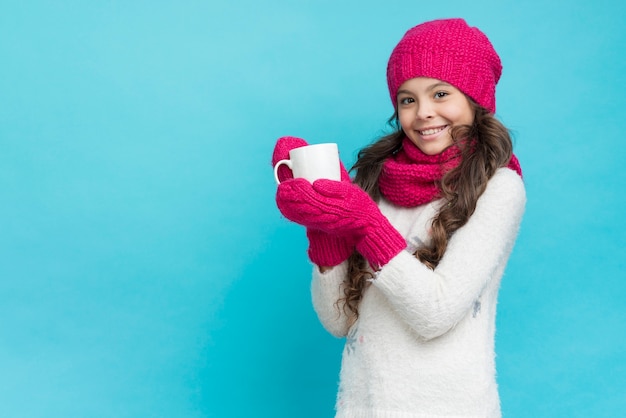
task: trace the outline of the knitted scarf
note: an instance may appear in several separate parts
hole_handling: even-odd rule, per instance
[[[382,195],[396,205],[404,207],[415,207],[433,201],[440,196],[439,181],[445,173],[456,167],[461,162],[461,153],[457,146],[449,147],[441,153],[436,155],[426,155],[407,138],[404,138],[401,150],[386,160],[383,165],[379,179],[379,187]],[[522,176],[521,168],[516,157],[513,154],[508,166]]]

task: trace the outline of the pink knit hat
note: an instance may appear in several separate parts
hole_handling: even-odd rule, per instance
[[[408,30],[394,49],[389,60],[387,70],[388,87],[393,105],[397,106],[396,94],[399,87],[406,81],[412,78],[423,77],[435,78],[451,84],[494,114],[496,109],[495,88],[501,74],[502,68],[500,59],[486,35],[477,28],[468,26],[462,18],[429,21],[418,25]]]

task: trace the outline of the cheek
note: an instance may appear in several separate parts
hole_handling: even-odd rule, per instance
[[[468,103],[464,103],[455,108],[454,111],[455,115],[455,119],[458,124],[469,125],[473,124],[474,118],[474,113],[472,109]]]
[[[408,112],[404,111],[405,112],[399,112],[398,116],[398,120],[402,129],[406,131],[406,130],[411,128],[413,121],[413,117]]]
[[[456,124],[459,125],[469,125],[471,126],[473,122],[473,116],[471,115],[469,116],[464,114],[460,114],[456,120]]]
[[[447,112],[446,118],[451,122],[453,126],[466,125],[471,125],[473,122],[473,114],[465,112],[461,109],[455,109]]]

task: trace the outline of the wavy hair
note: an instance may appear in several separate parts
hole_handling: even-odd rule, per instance
[[[414,255],[425,265],[434,270],[444,256],[449,240],[455,232],[465,224],[474,212],[478,199],[484,191],[490,178],[494,175],[497,169],[508,164],[512,155],[512,142],[508,129],[487,110],[470,100],[474,113],[474,120],[471,126],[466,125],[453,127],[450,132],[454,143],[461,150],[461,163],[446,173],[438,184],[440,195],[446,202],[432,220],[431,243],[417,249]],[[399,124],[397,110],[388,122],[396,130],[362,149],[358,154],[358,158],[351,170],[355,172],[354,182],[364,189],[377,203],[381,197],[378,181],[385,160],[400,150],[405,135]],[[356,251],[349,259],[348,277],[344,284],[344,297],[336,301],[343,304],[344,311],[349,310],[358,318],[358,309],[367,281],[373,275],[367,268],[367,261]]]

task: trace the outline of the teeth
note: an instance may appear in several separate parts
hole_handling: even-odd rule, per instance
[[[418,132],[422,135],[431,135],[441,131],[446,127],[440,127],[438,128],[434,128],[421,131]]]

